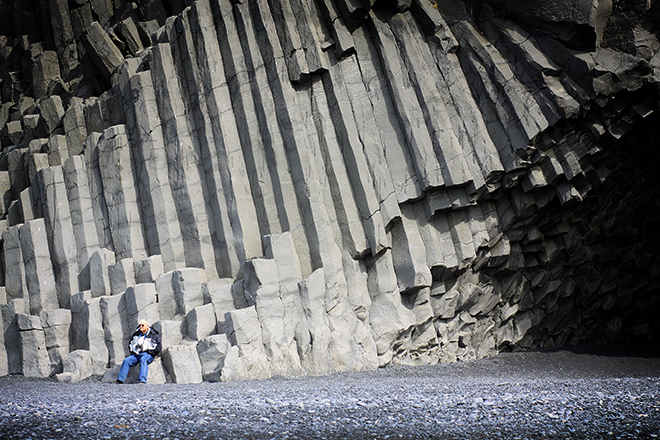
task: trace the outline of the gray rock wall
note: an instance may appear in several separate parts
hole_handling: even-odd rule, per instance
[[[514,15],[497,2],[414,0],[410,2],[197,0],[155,9],[117,2],[51,3],[52,39],[32,29],[21,38],[0,35],[2,85],[0,174],[3,284],[0,374],[53,375],[67,383],[98,374],[111,381],[139,319],[146,318],[162,333],[164,351],[149,379],[156,382],[225,381],[370,369],[398,363],[419,365],[482,358],[501,350],[658,337],[658,328],[652,319],[660,270],[653,259],[658,233],[646,228],[659,218],[657,208],[646,209],[644,218],[627,222],[626,209],[643,210],[625,176],[633,170],[644,180],[653,167],[637,167],[623,152],[630,142],[653,143],[645,134],[658,116],[656,7],[647,6],[637,15],[624,14],[605,2],[579,2],[571,13],[560,6],[569,2],[530,2]],[[632,52],[606,36],[609,22],[632,28]],[[534,19],[545,16],[540,31]]]

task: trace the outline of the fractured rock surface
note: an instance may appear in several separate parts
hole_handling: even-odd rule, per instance
[[[150,381],[190,383],[367,370],[391,364],[419,365],[481,358],[509,349],[659,338],[657,293],[660,287],[657,135],[660,55],[658,4],[613,2],[430,0],[394,1],[319,0],[308,2],[206,0],[138,3],[110,0],[85,2],[52,1],[44,9],[16,3],[0,34],[0,158],[1,306],[0,374],[21,374],[73,382],[98,374],[112,381],[138,320],[147,318],[162,335],[164,352],[150,370]]]

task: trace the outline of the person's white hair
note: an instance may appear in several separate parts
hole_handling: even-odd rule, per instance
[[[141,319],[138,324],[138,325],[143,324],[147,324],[145,325],[150,326],[150,323],[145,319]]]

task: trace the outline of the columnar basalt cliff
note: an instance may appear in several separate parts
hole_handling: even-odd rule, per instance
[[[660,6],[654,1],[588,0],[314,0],[0,0],[1,141],[0,168],[1,290],[0,373],[76,381],[96,374],[113,381],[138,320],[146,317],[162,335],[164,351],[150,369],[150,382],[222,381],[371,369],[392,364],[428,364],[482,358],[503,350],[658,339],[660,303],[658,135]]]

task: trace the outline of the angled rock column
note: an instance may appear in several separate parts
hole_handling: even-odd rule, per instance
[[[390,93],[394,101],[399,121],[404,133],[407,147],[417,171],[417,176],[424,188],[444,186],[445,182],[442,171],[442,167],[438,160],[418,101],[404,65],[399,56],[399,50],[393,34],[386,24],[372,14],[368,22],[386,75]]]
[[[44,219],[36,219],[22,225],[19,232],[26,277],[26,284],[29,297],[29,311],[31,315],[38,315],[45,309],[59,309],[58,294],[49,249]]]
[[[63,173],[62,166],[41,169],[37,174],[40,187],[46,229],[58,293],[60,308],[70,308],[70,296],[78,292],[78,268],[77,254],[73,226]]]
[[[133,165],[130,146],[124,124],[106,129],[98,142],[98,168],[102,184],[103,193],[107,208],[109,230],[117,260],[128,258],[140,259],[148,257],[145,245]]]
[[[141,164],[136,171],[147,246],[149,255],[161,254],[166,271],[185,266],[180,224],[175,210],[171,209],[174,203],[168,177],[165,171],[167,167],[163,136],[152,81],[148,71],[132,75],[125,88],[124,105],[126,111],[131,142],[135,145],[134,158]]]

